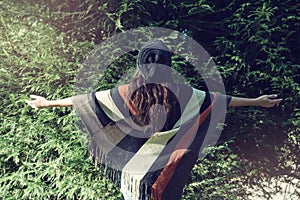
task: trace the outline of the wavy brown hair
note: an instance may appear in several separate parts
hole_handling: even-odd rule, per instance
[[[178,119],[180,115],[180,106],[177,98],[178,92],[178,87],[174,84],[169,82],[151,83],[147,83],[141,74],[137,72],[130,82],[129,87],[129,94],[127,98],[131,107],[138,112],[132,115],[133,121],[140,126],[144,127],[144,131],[151,135],[156,132],[170,130]]]

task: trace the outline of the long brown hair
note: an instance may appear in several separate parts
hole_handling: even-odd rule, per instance
[[[168,83],[164,82],[158,83],[147,83],[138,72],[135,77],[130,81],[129,87],[129,93],[128,97],[129,103],[137,112],[132,115],[132,120],[140,126],[143,126],[145,131],[151,134],[160,131],[171,130],[178,118],[180,110],[180,106],[177,98],[175,93],[179,94],[178,93],[178,89],[175,85]]]
[[[144,131],[152,135],[154,133],[160,131],[171,130],[180,115],[180,106],[177,98],[178,92],[178,87],[174,83],[171,72],[171,54],[168,54],[165,46],[161,49],[163,44],[159,42],[154,42],[143,47],[139,55],[138,62],[137,70],[130,82],[128,87],[129,91],[127,99],[129,103],[137,112],[132,117],[133,121],[140,126],[144,127]],[[147,74],[152,69],[151,75]],[[157,48],[158,44],[160,48]]]

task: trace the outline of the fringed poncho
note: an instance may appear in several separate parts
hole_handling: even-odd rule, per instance
[[[189,175],[201,152],[205,144],[208,144],[210,139],[214,137],[214,132],[225,113],[227,104],[230,100],[230,96],[200,91],[189,86],[180,86],[179,95],[187,100],[181,104],[182,109],[181,116],[173,116],[178,118],[172,129],[155,133],[149,137],[145,135],[141,129],[130,119],[134,111],[131,106],[126,104],[126,97],[128,93],[128,85],[123,85],[113,89],[82,95],[75,96],[73,99],[74,106],[81,120],[84,124],[89,134],[89,150],[94,157],[97,163],[105,165],[108,169],[107,174],[124,195],[125,199],[140,200],[176,200],[181,198],[183,189],[188,180]]]

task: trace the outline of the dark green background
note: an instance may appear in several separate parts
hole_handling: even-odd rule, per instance
[[[300,54],[300,7],[296,0],[250,1],[226,0],[222,1],[204,0],[193,1],[113,0],[58,1],[44,0],[1,0],[0,5],[0,96],[1,100],[0,127],[0,198],[5,199],[122,199],[122,195],[92,162],[88,155],[86,147],[86,136],[80,133],[74,123],[74,112],[70,109],[58,108],[36,111],[25,105],[24,101],[31,93],[54,99],[72,96],[75,77],[85,57],[96,44],[117,33],[143,26],[164,27],[183,32],[197,41],[212,55],[223,78],[227,94],[248,97],[257,97],[258,95],[276,93],[285,100],[277,107],[268,109],[258,107],[229,109],[224,130],[219,143],[208,156],[200,160],[192,172],[189,183],[185,189],[183,199],[231,199],[247,199],[248,195],[244,186],[266,189],[265,182],[269,183],[272,177],[283,177],[283,181],[299,189],[299,141],[300,110],[299,106],[300,88],[299,84]],[[121,58],[112,64],[99,84],[99,89],[113,87],[125,66],[134,67],[135,52]],[[174,66],[183,73],[193,86],[201,89],[203,85],[202,77],[195,77],[188,65],[179,59],[174,59]],[[259,199],[270,199],[270,195],[277,192],[277,188],[271,186],[271,190],[264,191]],[[298,199],[300,190],[297,190],[286,199]]]

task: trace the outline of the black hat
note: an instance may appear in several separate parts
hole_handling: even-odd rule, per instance
[[[171,58],[172,54],[168,48],[163,42],[159,41],[153,41],[155,42],[151,42],[144,45],[138,55],[137,64],[138,68],[145,80],[149,80],[152,79],[159,65],[156,64],[159,64],[165,66],[171,67]]]

